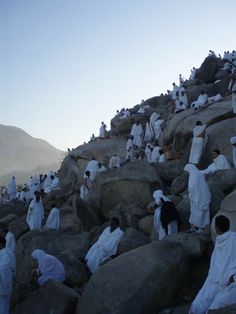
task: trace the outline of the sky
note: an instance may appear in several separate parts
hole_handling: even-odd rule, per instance
[[[131,108],[145,99],[155,96],[171,88],[172,82],[177,82],[180,72],[185,79],[189,77],[191,68],[200,66],[210,49],[222,54],[224,50],[236,50],[235,29],[235,20],[236,0],[230,0],[118,0],[0,0],[0,101],[1,107],[0,124],[18,126],[33,136],[44,139],[59,149],[74,148],[89,140],[92,133],[98,136],[101,120],[110,126],[110,120],[114,117],[116,110],[125,107]]]

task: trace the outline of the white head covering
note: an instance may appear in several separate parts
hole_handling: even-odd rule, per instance
[[[233,137],[232,136],[230,140],[231,144],[236,144],[236,136]]]
[[[165,196],[164,195],[162,190],[157,190],[153,193],[153,197],[155,201],[156,205],[157,205],[159,206],[161,202],[161,198],[165,201],[170,201],[170,199],[169,199]]]
[[[211,200],[211,194],[208,187],[207,183],[206,183],[204,175],[199,171],[195,165],[191,164],[187,164],[183,170],[189,173],[188,190],[190,200],[194,203],[195,203],[195,206],[201,210],[207,210],[210,202]]]

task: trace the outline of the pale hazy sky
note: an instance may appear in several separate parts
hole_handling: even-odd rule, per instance
[[[198,68],[210,49],[222,54],[224,50],[236,50],[235,23],[236,0],[76,0],[0,0],[0,99],[1,105],[0,124],[17,126],[22,128],[33,136],[42,138],[59,148],[75,147],[88,140],[92,133],[97,134],[102,120],[108,125],[117,110],[123,107],[132,107],[144,99],[156,96],[170,88],[173,81],[177,81],[179,72],[187,78],[193,65]]]

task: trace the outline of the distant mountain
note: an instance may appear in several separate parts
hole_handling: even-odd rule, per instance
[[[9,176],[15,173],[20,173],[23,177],[27,174],[35,173],[35,171],[44,172],[50,167],[55,168],[52,170],[56,170],[59,167],[61,159],[62,159],[63,151],[58,150],[47,142],[41,139],[34,138],[21,129],[16,127],[0,125],[0,183],[2,184],[3,177]],[[22,183],[17,180],[17,182]]]

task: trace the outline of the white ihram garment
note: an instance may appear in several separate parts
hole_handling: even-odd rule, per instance
[[[42,223],[42,221],[44,217],[44,210],[43,205],[41,199],[38,203],[36,200],[32,200],[29,206],[27,215],[26,220],[30,228],[30,230],[39,229],[41,229]]]
[[[96,160],[92,160],[90,161],[89,161],[86,167],[85,172],[88,171],[90,172],[90,179],[93,181],[94,180],[96,175],[98,171],[98,162]]]
[[[110,232],[110,226],[103,231],[98,240],[89,250],[85,258],[88,267],[93,274],[97,269],[98,269],[100,264],[111,256],[116,254],[118,245],[121,238],[123,237],[124,233],[119,227],[117,228],[112,232]]]
[[[59,230],[60,222],[60,210],[56,207],[55,207],[51,209],[49,216],[48,215],[47,221],[45,225],[45,229],[54,229]]]
[[[138,147],[140,148],[142,144],[143,133],[143,129],[141,124],[137,125],[135,124],[132,126],[131,133],[129,134],[133,135],[134,139],[133,140],[133,144]]]
[[[204,148],[204,143],[205,139],[202,137],[199,136],[205,131],[206,127],[206,125],[199,125],[201,126],[196,126],[193,130],[193,136],[192,143],[189,160],[189,163],[198,164]]]
[[[200,171],[201,173],[206,174],[213,173],[218,170],[225,169],[230,169],[231,167],[228,161],[224,155],[220,154],[217,158],[214,159],[213,163],[208,166],[209,167],[205,169]]]
[[[11,178],[8,183],[7,186],[7,192],[9,196],[10,200],[15,199],[17,190],[16,187],[16,183],[14,178]]]
[[[233,160],[234,166],[236,169],[236,146],[233,146],[235,143],[236,145],[236,136],[235,136],[231,138],[230,141],[232,145],[232,148]]]
[[[52,182],[50,186],[47,187],[44,191],[45,193],[49,193],[55,190],[59,190],[60,188],[60,183],[58,177],[55,177]]]
[[[187,164],[184,169],[186,171],[189,173],[188,187],[188,191],[190,202],[190,207],[191,215],[190,213],[189,223],[194,225],[199,228],[203,228],[210,224],[209,209],[209,205],[211,201],[211,194],[208,187],[203,174],[197,169],[195,165]]]
[[[158,162],[159,162],[160,155],[159,150],[160,152],[161,147],[157,146],[155,146],[152,151],[151,158],[151,163]]]
[[[232,103],[233,113],[236,113],[236,81],[234,82],[231,80],[229,84],[229,90],[232,91]]]
[[[15,253],[16,245],[15,237],[13,233],[10,231],[8,231],[5,238],[6,238],[6,248],[10,249],[13,252],[11,253]]]

